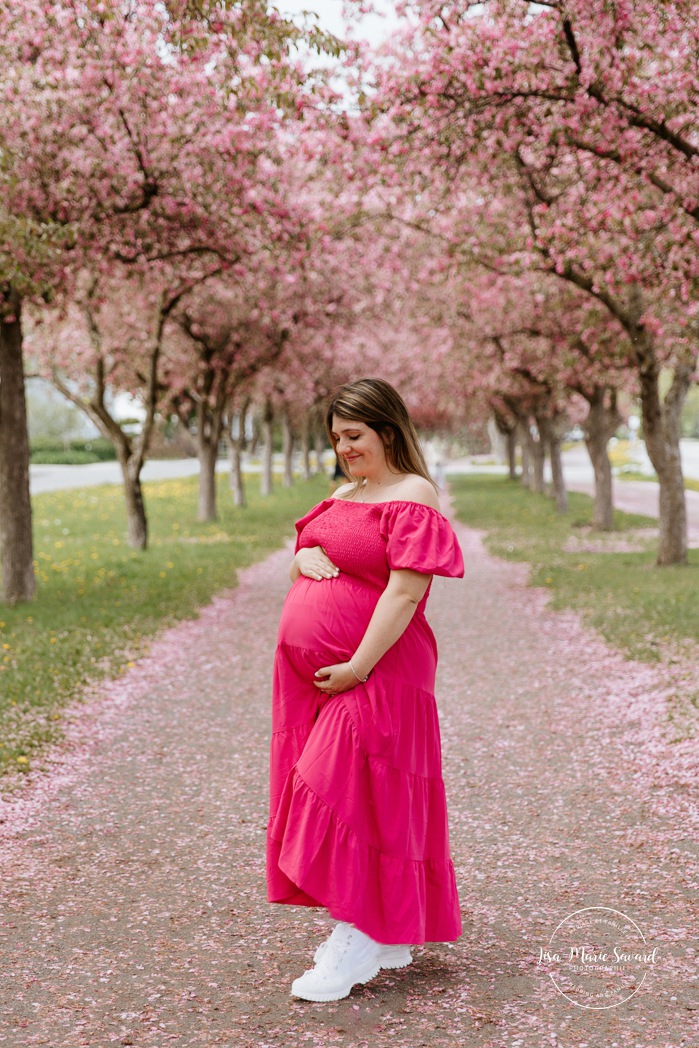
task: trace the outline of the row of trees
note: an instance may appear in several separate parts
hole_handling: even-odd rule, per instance
[[[200,517],[215,515],[215,455],[226,432],[234,464],[240,460],[240,424],[251,397],[269,429],[275,410],[289,442],[294,429],[307,445],[318,430],[318,407],[336,384],[363,374],[380,374],[400,387],[422,426],[447,429],[472,416],[493,416],[510,443],[522,445],[525,480],[541,489],[545,453],[549,453],[558,507],[566,507],[559,439],[572,420],[583,423],[597,483],[595,523],[611,528],[611,472],[606,449],[625,397],[640,396],[645,439],[661,484],[659,564],[686,560],[686,523],[679,446],[679,413],[697,363],[698,142],[692,120],[699,82],[694,56],[699,17],[688,0],[575,0],[400,3],[406,26],[378,55],[289,21],[263,0],[69,0],[23,0],[0,12],[0,294],[0,534],[4,600],[28,599],[34,593],[23,386],[24,366],[46,376],[113,441],[123,471],[131,545],[143,549],[148,535],[140,478],[156,419],[175,415],[195,436],[200,463]],[[147,417],[137,438],[121,427],[108,407],[116,390],[139,396]],[[660,373],[671,374],[669,390],[661,396]]]
[[[313,69],[313,52],[340,54],[340,43],[308,24],[299,28],[261,0],[238,0],[234,3],[91,0],[27,0],[0,11],[0,200],[0,543],[2,547],[2,597],[9,602],[30,598],[34,591],[23,378],[25,366],[46,376],[114,442],[124,479],[131,546],[144,548],[148,536],[140,477],[157,417],[173,413],[188,423],[194,418],[202,470],[201,516],[214,515],[213,462],[224,424],[247,381],[266,371],[273,386],[272,366],[285,361],[291,382],[303,382],[303,360],[322,359],[328,325],[338,330],[355,305],[338,264],[338,245],[351,258],[351,233],[332,212],[333,178],[315,148],[327,108],[336,97],[325,74]],[[141,398],[147,417],[137,438],[127,432],[110,411],[111,393],[125,390]]]
[[[373,67],[372,123],[381,129],[379,149],[392,157],[393,174],[378,181],[397,198],[387,210],[397,219],[420,229],[432,243],[457,339],[456,350],[466,389],[489,397],[502,430],[518,431],[540,477],[543,445],[551,448],[554,482],[562,491],[556,449],[562,415],[583,399],[587,442],[597,477],[596,521],[611,527],[611,483],[605,445],[617,426],[619,397],[625,391],[640,396],[645,441],[661,487],[658,564],[685,563],[687,551],[685,498],[679,450],[679,413],[698,366],[699,142],[695,128],[699,75],[696,59],[699,13],[691,0],[547,0],[487,0],[477,3],[416,0],[398,5],[412,20],[388,59]],[[671,375],[668,391],[661,396],[661,372]],[[532,420],[543,440],[532,447]]]

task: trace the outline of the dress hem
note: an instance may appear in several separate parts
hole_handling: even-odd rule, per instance
[[[285,792],[287,801],[282,837],[274,834],[280,811],[268,821],[267,833],[268,875],[268,902],[292,905],[321,906],[335,919],[353,923],[376,941],[393,944],[455,941],[462,933],[454,868],[452,859],[416,859],[385,854],[355,833],[300,776],[295,768],[290,775]],[[330,882],[320,871],[330,869],[330,864],[319,860],[326,853],[333,856],[333,867],[354,875],[345,881]],[[370,897],[376,905],[371,913],[356,910],[350,882],[363,885],[357,902],[360,907]],[[316,848],[308,849],[308,835],[303,832],[310,821],[316,829]],[[297,846],[298,836],[304,837],[307,846],[301,851]],[[294,826],[294,833],[288,834],[289,826]],[[294,799],[298,799],[294,813]]]

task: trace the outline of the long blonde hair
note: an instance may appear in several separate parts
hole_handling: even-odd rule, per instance
[[[430,481],[438,492],[437,486],[429,473],[416,429],[401,395],[386,380],[367,378],[342,385],[335,391],[327,408],[325,421],[328,438],[335,453],[338,441],[332,434],[332,422],[333,416],[349,421],[361,421],[376,432],[384,442],[387,464],[399,472],[418,475]],[[358,493],[364,478],[352,478],[344,460],[338,457],[342,471],[349,480],[354,480],[354,488],[344,497],[352,500]]]

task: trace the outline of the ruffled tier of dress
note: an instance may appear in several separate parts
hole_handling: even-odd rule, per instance
[[[268,889],[270,901],[325,907],[334,918],[354,923],[378,942],[418,944],[427,941],[453,941],[461,932],[455,877],[449,849],[444,788],[439,766],[428,768],[440,754],[406,753],[404,764],[416,763],[434,774],[421,774],[368,753],[356,724],[357,696],[350,692],[349,702],[341,695],[327,702],[310,731],[297,728],[277,733],[272,742],[284,764],[300,746],[300,757],[287,775],[268,830]],[[436,720],[433,695],[417,692],[408,696],[400,687],[404,714],[413,707],[423,723]],[[422,730],[421,737],[427,743],[432,732]],[[411,731],[406,725],[405,740]]]

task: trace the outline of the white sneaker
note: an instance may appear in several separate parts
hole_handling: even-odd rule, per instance
[[[322,943],[318,947],[313,958],[314,964],[318,963],[325,949],[331,942],[339,945],[345,942],[346,938],[353,926],[346,922],[339,922],[333,929],[329,937]]]
[[[381,969],[397,969],[406,967],[412,963],[411,946],[404,944],[380,944],[380,951],[379,960]],[[352,926],[341,921],[335,928],[328,939],[317,947],[313,960],[317,965],[330,942],[339,941]]]
[[[295,996],[312,1001],[321,1002],[337,1000],[348,996],[355,984],[368,982],[381,971],[380,957],[381,945],[352,926],[343,923],[338,926],[325,944],[320,958],[313,969],[308,970],[293,982],[291,992]]]

